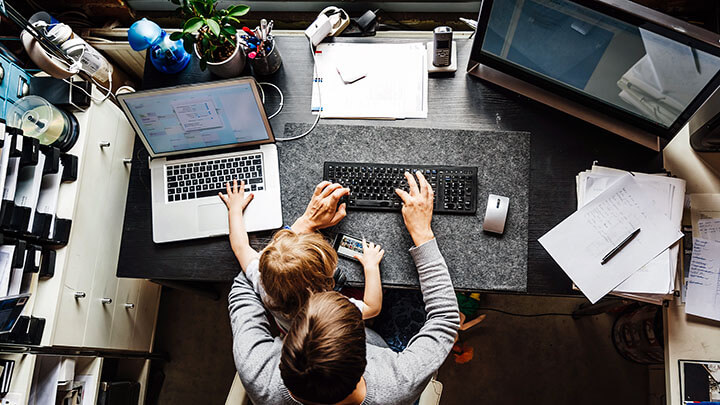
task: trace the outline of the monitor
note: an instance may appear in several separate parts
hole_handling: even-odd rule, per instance
[[[658,149],[658,136],[661,142],[672,138],[720,83],[720,57],[719,36],[625,0],[483,0],[468,70],[502,85],[541,101],[624,136]],[[483,75],[483,68],[494,71]]]
[[[158,89],[126,94],[119,96],[121,106],[152,157],[204,151],[273,142],[273,135],[258,93],[256,81],[250,77],[223,81]]]

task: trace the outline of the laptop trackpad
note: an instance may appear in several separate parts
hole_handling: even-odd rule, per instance
[[[198,206],[198,225],[200,231],[206,231],[227,229],[228,223],[228,212],[226,206],[222,203],[217,203]]]

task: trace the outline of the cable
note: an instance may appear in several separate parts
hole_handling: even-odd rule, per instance
[[[546,313],[524,314],[514,313],[494,308],[485,307],[481,307],[476,310],[479,311],[487,311],[496,312],[512,316],[523,317],[533,317],[556,316],[564,316],[575,317],[592,316],[599,314],[580,314],[576,315],[571,313]]]
[[[320,88],[320,84],[321,83],[317,82],[318,100],[318,113],[316,118],[310,129],[300,135],[281,138],[275,138],[276,141],[290,141],[299,139],[304,137],[313,131],[316,127],[321,117],[322,108],[322,104]],[[317,62],[315,52],[312,43],[308,37],[308,41],[310,48],[313,60],[313,83],[316,83],[317,77],[318,76],[317,69]]]
[[[122,90],[126,90],[129,93],[133,93],[137,91],[132,87],[127,85],[122,85],[124,86],[121,86],[117,89],[116,90],[114,94],[117,98],[117,96]]]
[[[262,90],[262,85],[267,85],[272,87],[276,89],[280,97],[280,102],[278,107],[276,111],[267,118],[271,119],[278,115],[282,109],[284,104],[284,96],[280,88],[274,84],[267,82],[260,82],[258,84],[261,90],[262,94],[262,99],[263,105],[265,102],[265,94],[263,88]]]

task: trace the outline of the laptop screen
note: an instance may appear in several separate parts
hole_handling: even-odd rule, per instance
[[[231,81],[210,83],[201,85],[154,90],[125,95],[120,98],[124,109],[148,147],[156,155],[216,149],[240,144],[261,143],[272,139],[272,134],[263,109],[260,105],[253,79],[241,79]]]

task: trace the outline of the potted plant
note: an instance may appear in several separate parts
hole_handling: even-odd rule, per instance
[[[174,3],[180,5],[179,9],[186,18],[182,31],[175,32],[169,37],[173,40],[183,39],[184,48],[190,53],[194,52],[200,60],[200,68],[204,71],[207,67],[212,73],[225,78],[237,76],[241,73],[245,65],[245,51],[240,45],[238,30],[233,24],[240,24],[238,17],[245,15],[249,10],[249,6],[240,4],[232,6],[226,9],[216,9],[217,0],[170,0]]]

